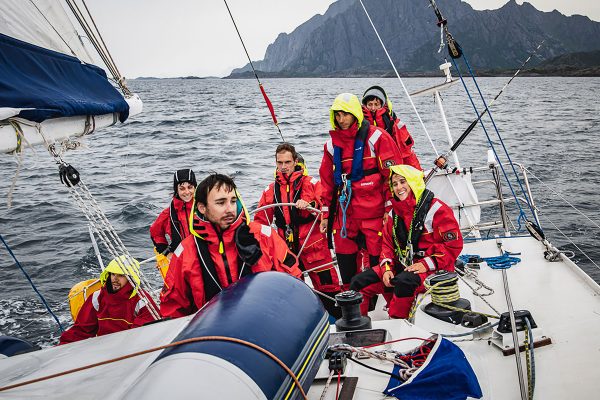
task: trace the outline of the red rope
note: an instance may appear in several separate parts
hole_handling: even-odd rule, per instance
[[[205,336],[199,337],[191,338],[163,345],[122,356],[57,373],[26,381],[6,386],[0,387],[0,392],[16,388],[62,376],[103,365],[131,358],[164,349],[190,343],[205,341],[228,341],[248,346],[257,350],[263,353],[272,359],[285,370],[288,374],[292,378],[301,394],[301,398],[307,400],[307,396],[294,372],[285,365],[277,356],[265,349],[253,343],[240,339],[222,336]]]

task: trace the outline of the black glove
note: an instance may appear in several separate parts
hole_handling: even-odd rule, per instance
[[[255,265],[262,256],[262,252],[258,241],[250,231],[250,229],[248,225],[244,223],[235,231],[235,240],[239,255],[242,261],[251,266]]]
[[[170,250],[168,245],[164,243],[155,243],[155,248],[157,252],[164,255],[169,252],[166,251],[169,250]]]

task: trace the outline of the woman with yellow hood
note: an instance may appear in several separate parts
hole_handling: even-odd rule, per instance
[[[141,326],[146,323],[154,320],[146,305],[146,300],[142,299],[137,292],[140,280],[136,270],[140,267],[138,262],[121,255],[118,259],[113,259],[100,275],[101,289],[95,292],[87,298],[76,317],[75,324],[63,333],[60,338],[60,345]],[[122,268],[127,268],[129,277],[135,282],[136,287],[132,286]],[[151,300],[151,296],[146,293],[146,298]],[[136,265],[131,265],[132,261]]]
[[[397,165],[390,168],[389,184],[393,194],[392,209],[389,213],[383,234],[383,243],[379,266],[365,271],[355,276],[351,284],[351,290],[359,291],[364,295],[360,310],[364,316],[368,313],[371,300],[376,294],[383,294],[388,302],[388,311],[391,318],[407,318],[417,291],[421,288],[425,278],[439,270],[453,272],[455,262],[463,247],[463,241],[459,226],[450,207],[435,197],[433,193],[425,188],[422,171],[408,165]]]

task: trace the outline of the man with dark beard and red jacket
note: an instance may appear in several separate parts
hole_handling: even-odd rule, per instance
[[[422,169],[418,159],[413,149],[414,141],[407,129],[405,124],[401,122],[392,109],[392,104],[383,88],[379,86],[372,86],[365,91],[362,100],[364,116],[370,123],[385,130],[395,141],[400,151],[402,158],[400,164],[410,165],[418,169]]]
[[[371,266],[377,265],[381,248],[381,232],[385,213],[386,201],[392,199],[387,182],[390,166],[400,163],[401,157],[398,149],[392,138],[381,129],[370,125],[364,118],[360,102],[356,96],[349,93],[341,93],[334,101],[330,110],[331,138],[325,145],[323,158],[320,168],[320,175],[323,191],[323,218],[320,228],[322,232],[328,232],[329,238],[334,237],[336,254],[344,289],[348,288],[351,279],[358,271],[357,260],[358,242],[365,241]]]
[[[463,247],[463,241],[459,225],[450,207],[435,197],[433,193],[425,188],[422,171],[407,165],[399,165],[390,167],[391,172],[389,183],[394,194],[391,210],[384,229],[380,265],[356,275],[352,280],[351,289],[362,293],[361,314],[367,315],[372,296],[382,293],[388,302],[388,312],[391,318],[407,318],[417,291],[422,285],[426,277],[438,271],[453,272],[456,260]]]
[[[238,195],[235,184],[230,177],[216,173],[210,175],[197,186],[194,198],[194,214],[190,221],[190,236],[183,240],[174,252],[161,295],[160,313],[164,317],[180,317],[194,313],[222,290],[246,275],[259,272],[274,270],[288,273],[297,277],[303,275],[297,266],[296,257],[290,253],[285,243],[271,227],[250,221]]]
[[[289,249],[295,254],[299,254],[300,268],[304,271],[309,270],[308,274],[315,289],[329,297],[333,297],[340,292],[339,280],[335,269],[332,263],[332,259],[325,235],[320,232],[317,225],[310,231],[317,216],[306,210],[308,206],[315,208],[321,207],[311,177],[305,174],[305,169],[298,163],[298,156],[294,146],[288,143],[283,143],[277,146],[275,154],[276,166],[275,181],[264,190],[259,201],[258,207],[279,203],[295,203],[297,207],[287,206],[277,206],[273,208],[268,208],[255,214],[254,220],[268,226],[274,220],[280,235],[285,239]],[[335,302],[323,296],[319,296],[327,311],[335,318],[341,317],[341,309],[335,306]]]

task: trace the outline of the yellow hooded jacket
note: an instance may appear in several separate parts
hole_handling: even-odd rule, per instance
[[[336,124],[335,117],[335,111],[343,111],[352,114],[357,120],[358,126],[360,127],[364,118],[362,110],[362,106],[357,96],[353,94],[349,93],[342,93],[336,97],[330,109],[330,121],[332,129],[334,130],[338,128]]]
[[[391,193],[394,193],[392,186],[392,176],[395,174],[403,176],[406,180],[412,191],[415,197],[417,205],[426,187],[424,181],[424,172],[413,167],[409,165],[396,165],[390,167],[390,171],[389,184]]]

